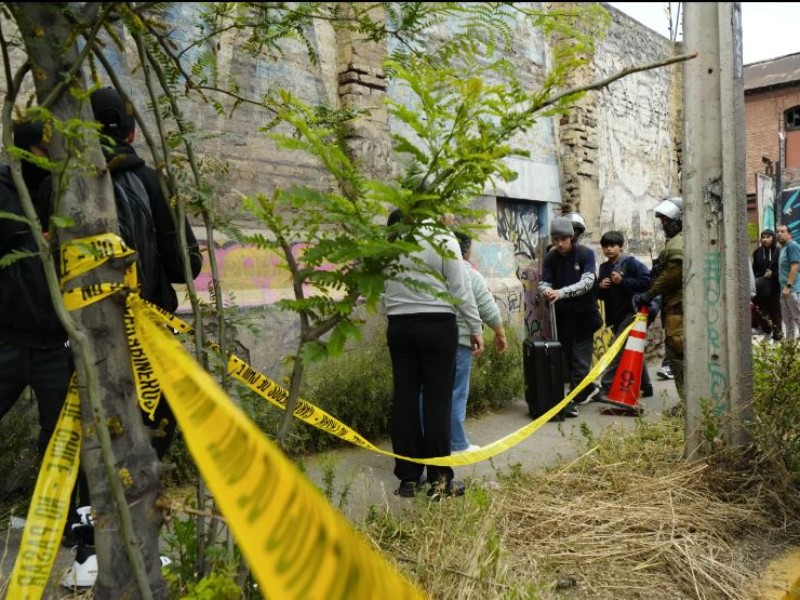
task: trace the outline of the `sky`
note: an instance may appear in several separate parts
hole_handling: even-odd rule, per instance
[[[800,52],[800,2],[742,2],[743,63],[747,64]],[[609,2],[607,3],[668,38],[669,36],[669,21],[666,10],[667,2]],[[673,12],[679,3],[672,2]]]

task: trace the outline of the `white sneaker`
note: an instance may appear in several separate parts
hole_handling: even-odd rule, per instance
[[[657,372],[657,376],[661,379],[666,380],[670,380],[674,379],[674,375],[669,365],[665,365],[660,368]]]
[[[66,570],[61,582],[62,586],[71,589],[77,587],[92,587],[95,583],[97,578],[98,572],[97,558],[92,549],[83,549],[79,548],[79,554],[82,550],[93,552],[82,557],[76,556],[73,566]],[[79,558],[83,558],[83,562],[79,562]]]
[[[451,454],[458,454],[470,452],[477,450],[481,448],[479,445],[472,444],[468,444],[470,445],[465,449],[461,450],[451,451]]]
[[[62,586],[70,589],[78,587],[93,587],[96,581],[98,574],[97,558],[92,549],[85,548],[84,551],[93,553],[85,555],[83,563],[79,562],[77,555],[72,567],[66,570],[61,583]],[[173,563],[170,558],[162,555],[160,558],[162,568]]]

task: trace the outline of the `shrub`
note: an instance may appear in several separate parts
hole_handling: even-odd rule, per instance
[[[0,470],[3,474],[0,484],[0,501],[7,502],[22,498],[26,503],[33,490],[39,469],[39,459],[36,448],[36,442],[38,433],[37,412],[36,402],[29,388],[22,395],[7,414],[0,421]]]
[[[782,464],[795,483],[800,482],[800,347],[797,342],[788,340],[774,346],[763,344],[754,347],[754,370],[753,406],[755,417],[752,433],[756,444],[761,454],[775,459]]]
[[[319,407],[372,442],[376,442],[388,435],[392,389],[391,361],[385,339],[380,333],[373,332],[369,340],[344,352],[339,356],[311,366],[307,372],[300,397]],[[509,350],[500,356],[493,347],[493,331],[485,329],[486,350],[473,361],[470,392],[467,408],[470,415],[492,412],[503,408],[522,396],[524,387],[522,371],[521,344],[509,330]],[[283,412],[236,382],[232,382],[230,394],[263,432],[273,438],[278,429]],[[338,438],[299,421],[287,441],[286,450],[291,456],[319,452],[348,444]],[[174,483],[189,482],[194,471],[182,438],[178,436],[170,449],[168,460],[172,463],[171,478]],[[280,385],[287,386],[289,382],[279,381]]]
[[[475,415],[499,410],[507,406],[524,395],[524,382],[522,366],[522,353],[521,342],[510,328],[507,332],[508,342],[508,351],[502,355],[498,354],[493,345],[494,334],[490,330],[485,335],[486,349],[480,356],[473,360],[470,384],[470,392],[467,408],[468,414]]]

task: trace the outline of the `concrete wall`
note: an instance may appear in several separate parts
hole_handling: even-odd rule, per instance
[[[565,203],[579,209],[587,220],[587,243],[598,243],[603,232],[613,229],[622,231],[627,241],[629,252],[644,257],[656,252],[663,240],[652,210],[662,197],[680,193],[679,163],[682,132],[680,66],[670,66],[635,74],[613,82],[601,91],[589,92],[569,116],[561,120],[560,134],[565,187]],[[673,53],[673,43],[610,6],[604,5],[613,18],[606,37],[598,46],[594,61],[582,74],[587,82],[602,80],[627,67],[662,60]]]
[[[499,189],[488,189],[474,204],[486,210],[485,229],[474,245],[473,261],[485,276],[509,327],[520,336],[549,334],[549,319],[537,294],[538,275],[551,217],[568,208],[582,211],[590,228],[585,241],[595,247],[603,231],[620,228],[629,240],[628,249],[647,261],[660,248],[652,208],[662,196],[679,192],[680,128],[680,66],[633,75],[597,92],[591,92],[562,119],[544,118],[514,141],[531,154],[511,161],[520,177]],[[391,177],[400,169],[390,147],[389,132],[402,131],[402,125],[389,117],[381,105],[386,95],[411,102],[408,92],[383,77],[382,62],[390,48],[360,42],[323,24],[315,26],[312,39],[321,58],[319,65],[309,63],[302,45],[288,44],[282,59],[248,59],[235,38],[222,47],[221,73],[229,72],[249,95],[284,86],[309,102],[370,109],[370,117],[355,123],[349,143],[351,152],[370,175]],[[198,140],[202,155],[229,164],[229,177],[220,179],[218,198],[225,212],[246,228],[258,226],[237,208],[239,194],[269,193],[277,187],[292,183],[324,188],[331,185],[314,161],[295,153],[279,152],[258,129],[266,123],[262,112],[243,106],[229,116],[221,116],[201,105],[191,105],[185,111],[205,139]],[[279,369],[282,356],[292,351],[296,326],[293,316],[270,307],[275,300],[290,294],[278,257],[261,250],[225,243],[215,247],[224,285],[235,293],[237,305],[262,315],[253,324],[265,333],[251,338],[255,365],[267,369]],[[608,6],[613,19],[606,38],[598,47],[594,62],[575,77],[575,86],[604,78],[626,66],[663,59],[674,51],[669,41]],[[533,88],[540,84],[549,61],[549,47],[542,33],[516,24],[513,60],[525,84]],[[170,19],[182,25],[175,30],[187,40],[198,37],[190,24],[196,21],[193,3],[180,3],[171,8]],[[434,39],[459,25],[451,20],[431,30]],[[206,264],[197,288],[205,290],[210,272]],[[143,101],[140,84],[131,83],[131,92]],[[554,3],[551,10],[567,8],[569,3]],[[527,3],[530,9],[541,10],[541,3]]]

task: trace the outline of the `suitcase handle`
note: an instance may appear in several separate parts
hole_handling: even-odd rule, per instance
[[[557,332],[557,328],[555,308],[555,302],[548,302],[550,310],[551,325],[551,329],[553,338],[553,342],[558,340]]]

